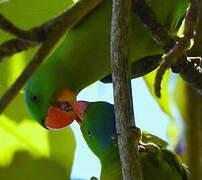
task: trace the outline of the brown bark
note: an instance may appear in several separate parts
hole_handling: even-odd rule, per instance
[[[138,152],[138,132],[135,126],[132,97],[129,66],[128,63],[128,36],[130,20],[130,14],[132,11],[131,0],[113,0],[112,28],[111,31],[111,60],[112,74],[114,93],[115,111],[116,121],[116,125],[118,136],[118,144],[121,162],[122,170],[122,174],[123,180],[142,180],[143,178],[141,166],[139,159]]]

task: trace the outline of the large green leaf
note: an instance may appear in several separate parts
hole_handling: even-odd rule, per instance
[[[151,94],[157,102],[164,113],[166,113],[169,117],[170,121],[168,125],[167,131],[167,135],[169,139],[169,145],[174,149],[179,141],[180,132],[180,128],[178,126],[172,111],[173,99],[172,96],[169,91],[169,83],[171,72],[169,71],[166,72],[163,78],[162,84],[161,95],[161,99],[157,98],[154,92],[154,84],[156,73],[157,70],[154,71],[144,76],[144,80]]]
[[[0,11],[4,16],[10,20],[16,25],[21,28],[25,29],[29,29],[33,27],[38,26],[43,23],[47,21],[67,9],[73,2],[72,0],[34,0],[30,1],[26,0],[9,0],[3,3],[0,3]],[[2,34],[2,32],[1,31],[0,38],[0,43],[10,38],[6,34]]]
[[[69,177],[71,170],[71,166],[72,166],[75,147],[75,140],[72,131],[68,128],[58,131],[54,131],[46,130],[37,123],[30,118],[24,106],[23,99],[23,95],[19,94],[6,110],[4,114],[0,116],[0,143],[1,141],[0,150],[0,179],[5,179],[4,174],[9,171],[13,173],[6,174],[9,180],[14,179],[16,174],[24,174],[25,179],[30,179],[27,177],[31,177],[33,179],[42,179],[46,174],[46,178],[55,179],[66,179],[63,177]],[[50,171],[52,173],[47,173]]]
[[[167,71],[164,76],[162,83],[161,96],[161,98],[157,98],[154,92],[154,85],[156,73],[157,70],[156,70],[144,76],[144,80],[151,94],[158,103],[162,110],[172,119],[173,119],[173,116],[171,110],[171,101],[169,92],[168,83],[170,75],[170,71]]]
[[[183,119],[186,119],[187,115],[187,102],[188,104],[187,94],[186,90],[187,88],[185,84],[183,79],[180,76],[177,81],[174,93],[174,99],[179,111],[180,111],[181,114]]]
[[[23,29],[29,29],[33,27],[38,26],[43,23],[49,20],[55,16],[59,14],[68,8],[73,2],[72,0],[35,0],[31,1],[23,0],[9,0],[3,3],[0,3],[0,13],[13,22],[14,24]],[[1,63],[0,64],[0,84],[7,87],[11,85],[27,64],[28,62],[36,51],[37,47],[28,51],[21,53],[19,53]],[[0,44],[5,41],[14,37],[11,35],[0,30]],[[9,77],[7,77],[8,75],[9,73]]]

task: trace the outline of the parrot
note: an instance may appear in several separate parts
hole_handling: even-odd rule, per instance
[[[96,102],[76,101],[72,104],[72,108],[77,117],[77,122],[79,123],[82,134],[88,146],[95,155],[99,158],[101,165],[101,175],[100,180],[121,180],[121,169],[119,153],[117,143],[117,139],[113,137],[117,137],[116,131],[115,118],[114,105],[107,102],[100,101]],[[184,165],[176,154],[166,148],[168,144],[163,140],[156,136],[150,134],[143,130],[141,139],[139,141],[139,155],[142,166],[144,179],[147,180],[189,180],[189,173],[186,166]]]
[[[29,80],[25,86],[25,103],[32,117],[43,126],[53,129],[63,128],[71,123],[70,118],[72,121],[76,118],[71,109],[64,109],[73,103],[78,93],[83,89],[93,83],[111,74],[110,65],[110,33],[112,9],[112,0],[106,0],[102,2],[80,21],[78,24],[71,28],[65,36],[63,40],[55,49],[52,53],[37,70]],[[129,62],[131,66],[136,67],[133,77],[144,74],[134,63],[140,62],[146,60],[156,61],[152,57],[158,56],[163,53],[152,38],[151,34],[144,25],[138,18],[134,11],[131,14],[131,27],[128,33],[129,40],[129,48],[128,52]],[[167,27],[172,35],[175,36],[179,26],[178,25],[183,17],[189,4],[189,0],[147,0],[147,2],[154,11],[159,19],[159,21]],[[149,72],[146,67],[146,72]]]

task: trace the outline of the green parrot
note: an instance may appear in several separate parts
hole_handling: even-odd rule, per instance
[[[71,104],[77,94],[84,88],[98,80],[101,79],[110,74],[110,33],[112,0],[105,0],[87,15],[83,20],[70,30],[63,41],[49,57],[45,61],[34,75],[29,80],[25,88],[25,102],[32,116],[41,124],[52,129],[58,129],[66,126],[72,121],[68,121],[70,116],[73,122],[75,116],[70,109],[64,109],[61,107],[69,107],[65,104]],[[163,53],[153,40],[150,33],[137,17],[134,12],[131,16],[131,28],[129,32],[129,59],[131,66],[139,60],[143,62],[145,58],[156,56]],[[185,12],[188,5],[188,0],[147,0],[147,2],[155,12],[160,21],[167,26],[171,33],[175,36],[178,29],[178,25]],[[134,72],[133,78],[143,74],[148,71],[147,68],[143,72],[138,70]]]
[[[82,134],[87,144],[94,154],[98,157],[100,161],[102,166],[100,180],[121,180],[121,170],[119,154],[116,139],[116,132],[115,119],[114,106],[106,102],[95,102],[91,103],[83,101],[75,101],[72,105],[73,110],[77,116],[77,121],[79,122]],[[176,154],[166,149],[167,143],[161,139],[155,136],[145,132],[143,132],[142,137],[140,141],[139,150],[140,159],[142,164],[144,179],[147,180],[188,180],[188,172],[186,168],[179,159]]]

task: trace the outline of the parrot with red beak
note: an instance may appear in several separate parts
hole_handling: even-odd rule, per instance
[[[69,31],[63,41],[39,68],[29,80],[25,88],[25,103],[34,119],[44,126],[53,129],[59,129],[69,125],[76,117],[71,108],[68,109],[75,99],[77,94],[83,89],[89,85],[105,77],[111,73],[110,66],[110,32],[111,22],[112,0],[106,0],[102,2],[85,17],[74,27]],[[136,68],[132,77],[141,76],[155,68],[151,66],[147,66],[141,70],[141,62],[149,59],[146,57],[154,57],[163,53],[163,52],[154,41],[150,33],[140,21],[135,13],[131,13],[131,27],[129,31],[129,62],[131,66],[136,63],[140,64],[134,68]],[[149,5],[153,10],[161,23],[165,25],[169,30],[174,37],[179,27],[178,25],[182,18],[188,6],[188,0],[146,0]],[[159,64],[158,60],[155,67]]]
[[[101,172],[100,180],[121,180],[121,167],[120,160],[117,143],[117,138],[115,121],[115,117],[114,106],[106,102],[96,102],[76,101],[71,104],[74,113],[77,117],[77,122],[79,123],[82,134],[88,146],[91,150],[99,159],[102,167]],[[187,169],[176,154],[166,148],[168,144],[164,141],[156,136],[143,132],[140,137],[139,142],[139,154],[143,170],[143,175],[145,180],[189,180],[189,174]]]

